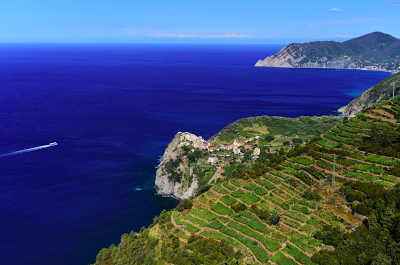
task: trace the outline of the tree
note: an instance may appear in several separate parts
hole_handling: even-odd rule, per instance
[[[370,230],[372,230],[377,228],[378,226],[378,222],[376,216],[374,212],[373,211],[369,217],[368,222],[369,231]]]
[[[380,253],[374,258],[374,259],[371,264],[372,265],[391,265],[392,263],[392,259],[388,256],[384,254]]]
[[[279,223],[281,215],[280,214],[277,210],[275,213],[274,212],[270,219],[271,223],[271,224],[276,225]]]
[[[274,140],[275,138],[275,137],[271,135],[267,135],[264,139],[266,140],[264,141],[270,142]]]
[[[358,261],[360,265],[364,265],[368,263],[369,263],[370,260],[367,255],[364,252],[362,253],[358,256]]]
[[[390,229],[392,225],[394,216],[394,214],[390,207],[386,207],[382,215],[381,220],[380,220],[384,228]]]

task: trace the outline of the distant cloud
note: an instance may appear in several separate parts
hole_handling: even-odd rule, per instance
[[[400,4],[395,4],[391,5],[386,5],[393,8],[400,8]]]
[[[342,9],[334,8],[330,9],[325,11],[327,12],[338,13],[342,12]]]
[[[123,35],[134,36],[150,37],[163,38],[251,38],[250,36],[242,34],[231,33],[227,33],[222,35],[215,35],[207,34],[209,35],[201,34],[193,34],[175,33],[162,31],[158,31],[150,29],[144,29],[128,28],[124,28],[119,30]]]
[[[227,4],[222,7],[224,8],[229,8],[228,4]]]
[[[250,36],[246,35],[236,35],[235,33],[231,33],[231,34],[228,33],[224,35],[209,35],[205,38],[250,38]]]

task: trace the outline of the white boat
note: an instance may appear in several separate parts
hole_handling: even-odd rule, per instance
[[[54,146],[58,145],[57,142],[53,142],[48,145],[50,146]]]

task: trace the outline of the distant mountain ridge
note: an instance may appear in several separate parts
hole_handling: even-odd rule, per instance
[[[297,43],[293,43],[286,46],[279,52],[262,60],[261,58],[255,65],[261,67],[283,67],[306,68],[344,68],[359,69],[384,70],[396,72],[399,70],[400,56],[400,40],[390,35],[380,32],[374,32],[341,43],[333,41],[319,41],[301,44]]]

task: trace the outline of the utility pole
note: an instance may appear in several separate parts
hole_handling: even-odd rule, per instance
[[[333,168],[332,183],[332,187],[335,188],[335,174],[336,160],[336,154],[334,154]]]
[[[395,90],[395,86],[396,82],[394,82],[393,85],[393,97],[394,99]]]

